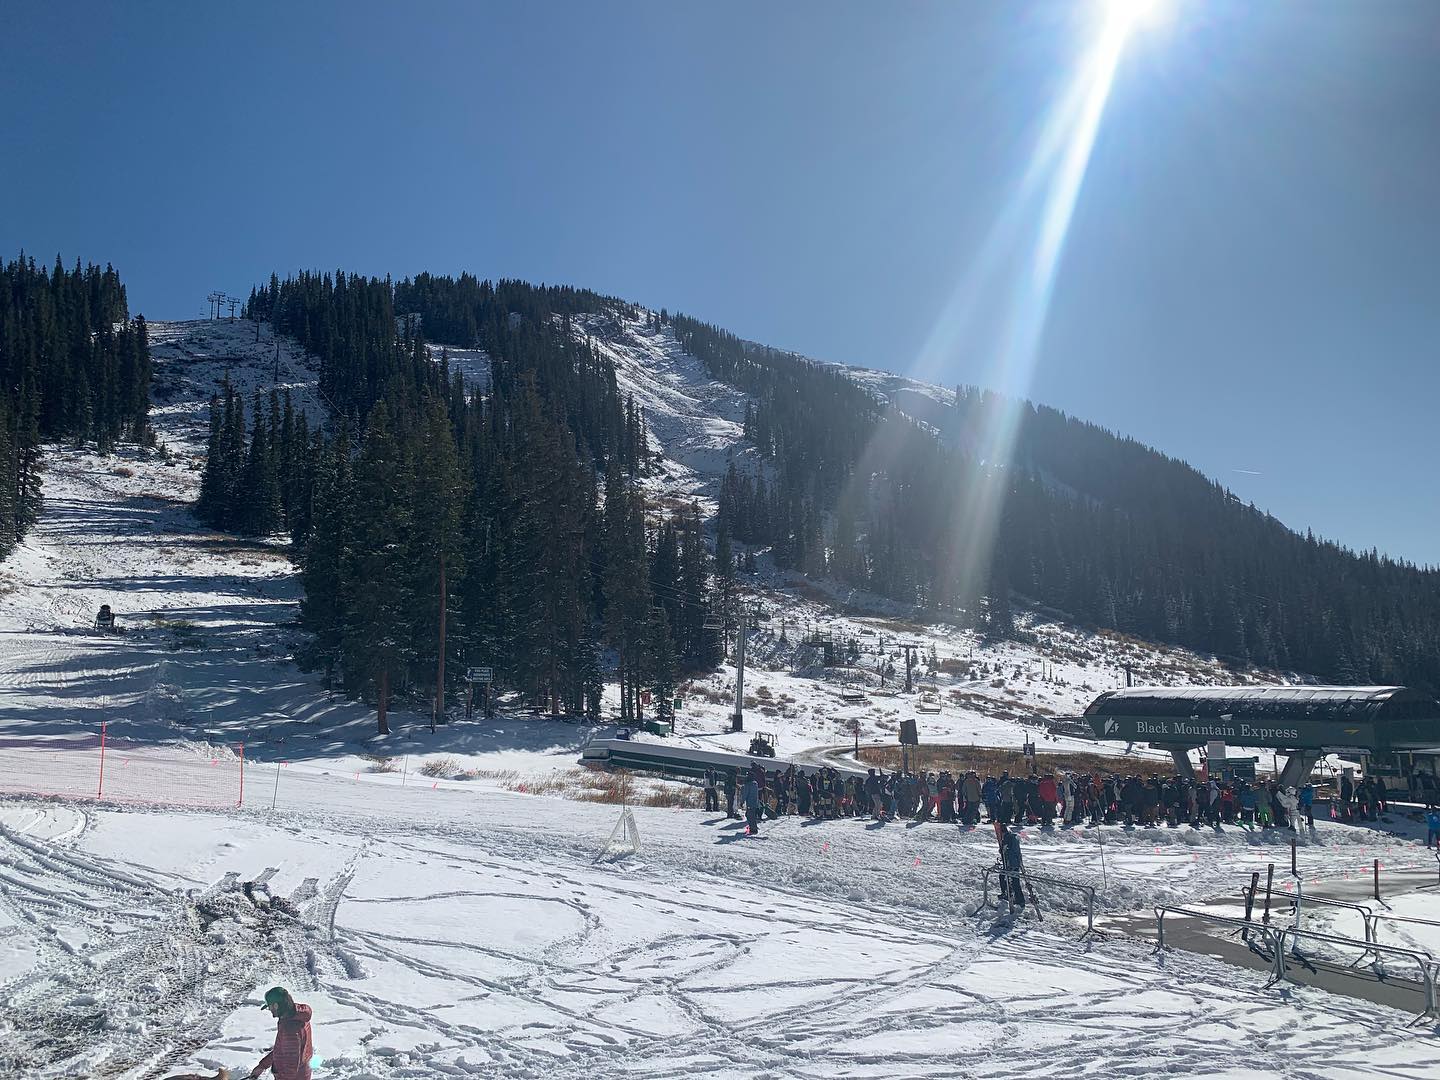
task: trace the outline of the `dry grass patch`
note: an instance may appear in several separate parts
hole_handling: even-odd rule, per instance
[[[580,801],[618,805],[624,803],[640,806],[697,809],[703,808],[703,794],[697,786],[678,782],[649,779],[637,782],[634,776],[625,770],[604,771],[581,768],[554,771],[544,776],[523,778],[512,772],[500,784],[508,790]]]

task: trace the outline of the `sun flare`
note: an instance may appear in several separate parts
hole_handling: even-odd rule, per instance
[[[1158,26],[1171,14],[1171,0],[1103,0],[1106,20],[1115,30],[1124,35]]]

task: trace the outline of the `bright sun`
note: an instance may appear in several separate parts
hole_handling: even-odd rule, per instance
[[[1115,30],[1122,34],[1153,27],[1164,21],[1172,9],[1169,0],[1103,0],[1107,19]]]

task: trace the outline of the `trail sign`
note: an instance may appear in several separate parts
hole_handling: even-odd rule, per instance
[[[493,682],[493,669],[490,667],[476,667],[472,666],[467,668],[466,675],[466,681],[473,683],[481,683],[488,684]]]

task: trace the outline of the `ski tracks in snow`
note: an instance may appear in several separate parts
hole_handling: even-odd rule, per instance
[[[267,893],[264,874],[250,882],[231,872],[207,888],[196,890],[116,865],[112,861],[0,828],[0,912],[11,922],[10,935],[24,937],[35,959],[27,970],[0,985],[0,1069],[33,1078],[77,1074],[145,1080],[174,1072],[217,1042],[231,1013],[254,997],[257,983],[284,971],[299,986],[317,986],[315,974],[344,973],[345,964],[328,958],[334,908],[345,888],[344,876],[294,903]]]

